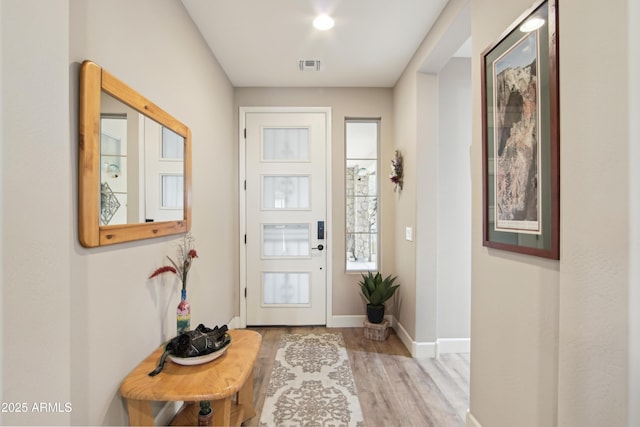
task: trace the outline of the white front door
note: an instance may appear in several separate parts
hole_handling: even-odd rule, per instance
[[[140,218],[140,222],[151,221],[156,222],[182,220],[184,216],[184,137],[144,116],[144,137],[143,141],[145,153],[145,161],[144,168],[145,176],[142,187],[145,195],[145,213],[144,218]]]
[[[328,121],[327,112],[244,112],[245,134],[245,162],[246,190],[244,195],[246,242],[245,250],[246,324],[251,325],[326,325],[327,271],[327,181],[326,176]]]

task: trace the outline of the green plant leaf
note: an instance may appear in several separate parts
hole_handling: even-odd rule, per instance
[[[390,275],[384,278],[383,279],[379,271],[374,276],[372,272],[367,272],[367,274],[361,273],[361,279],[358,283],[360,287],[363,297],[367,300],[369,304],[376,305],[381,305],[393,296],[397,289],[401,285],[394,283],[398,276],[393,277]]]

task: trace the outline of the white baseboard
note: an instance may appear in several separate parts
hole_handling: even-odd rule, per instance
[[[436,350],[437,346],[435,342],[417,342],[412,339],[406,330],[397,319],[393,318],[392,326],[401,340],[414,358],[425,358],[436,357]]]
[[[155,421],[155,425],[169,425],[169,424],[177,414],[183,403],[184,402],[173,402],[169,401],[171,402],[166,402],[156,415],[154,419]]]
[[[437,357],[437,343],[429,342],[418,342],[414,344],[414,349],[412,352],[412,356],[415,358],[433,358]]]
[[[235,316],[227,323],[228,329],[232,330],[233,329],[238,329],[243,328],[241,324],[241,320],[239,316]]]
[[[470,353],[470,338],[465,338],[451,339],[437,339],[437,354],[439,355],[443,354],[458,353]]]
[[[412,357],[417,358],[434,358],[441,354],[454,353],[466,353],[470,352],[470,339],[463,338],[459,339],[439,339],[435,342],[418,342],[413,340],[401,324],[394,317],[392,325],[394,329],[406,347],[410,350]]]
[[[414,355],[414,342],[409,335],[406,330],[398,320],[394,317],[392,322],[392,326],[398,336],[405,346],[411,353],[412,357],[416,357]]]
[[[465,353],[470,352],[470,339],[440,339],[435,342],[417,342],[413,340],[399,321],[391,315],[384,316],[396,332],[399,337],[414,358],[433,358],[440,354],[453,353]],[[328,323],[330,327],[339,328],[362,327],[366,319],[366,315],[336,315],[331,317]],[[228,324],[229,329],[233,329],[242,328],[240,317],[236,316]]]
[[[471,413],[470,411],[467,411],[466,422],[467,427],[482,427],[480,423],[477,420]]]

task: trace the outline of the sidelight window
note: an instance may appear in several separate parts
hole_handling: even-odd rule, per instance
[[[346,271],[376,271],[378,267],[378,223],[378,185],[379,181],[378,166],[379,136],[380,119],[346,119],[345,124],[346,168],[345,172],[346,192]]]

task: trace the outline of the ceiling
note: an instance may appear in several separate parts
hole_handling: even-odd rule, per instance
[[[188,0],[181,0],[215,56],[235,87],[391,87],[395,85],[405,67],[444,7],[449,0]],[[313,29],[312,22],[318,14],[330,14],[335,20],[335,26],[326,32]],[[320,60],[320,71],[300,71],[299,60]]]

